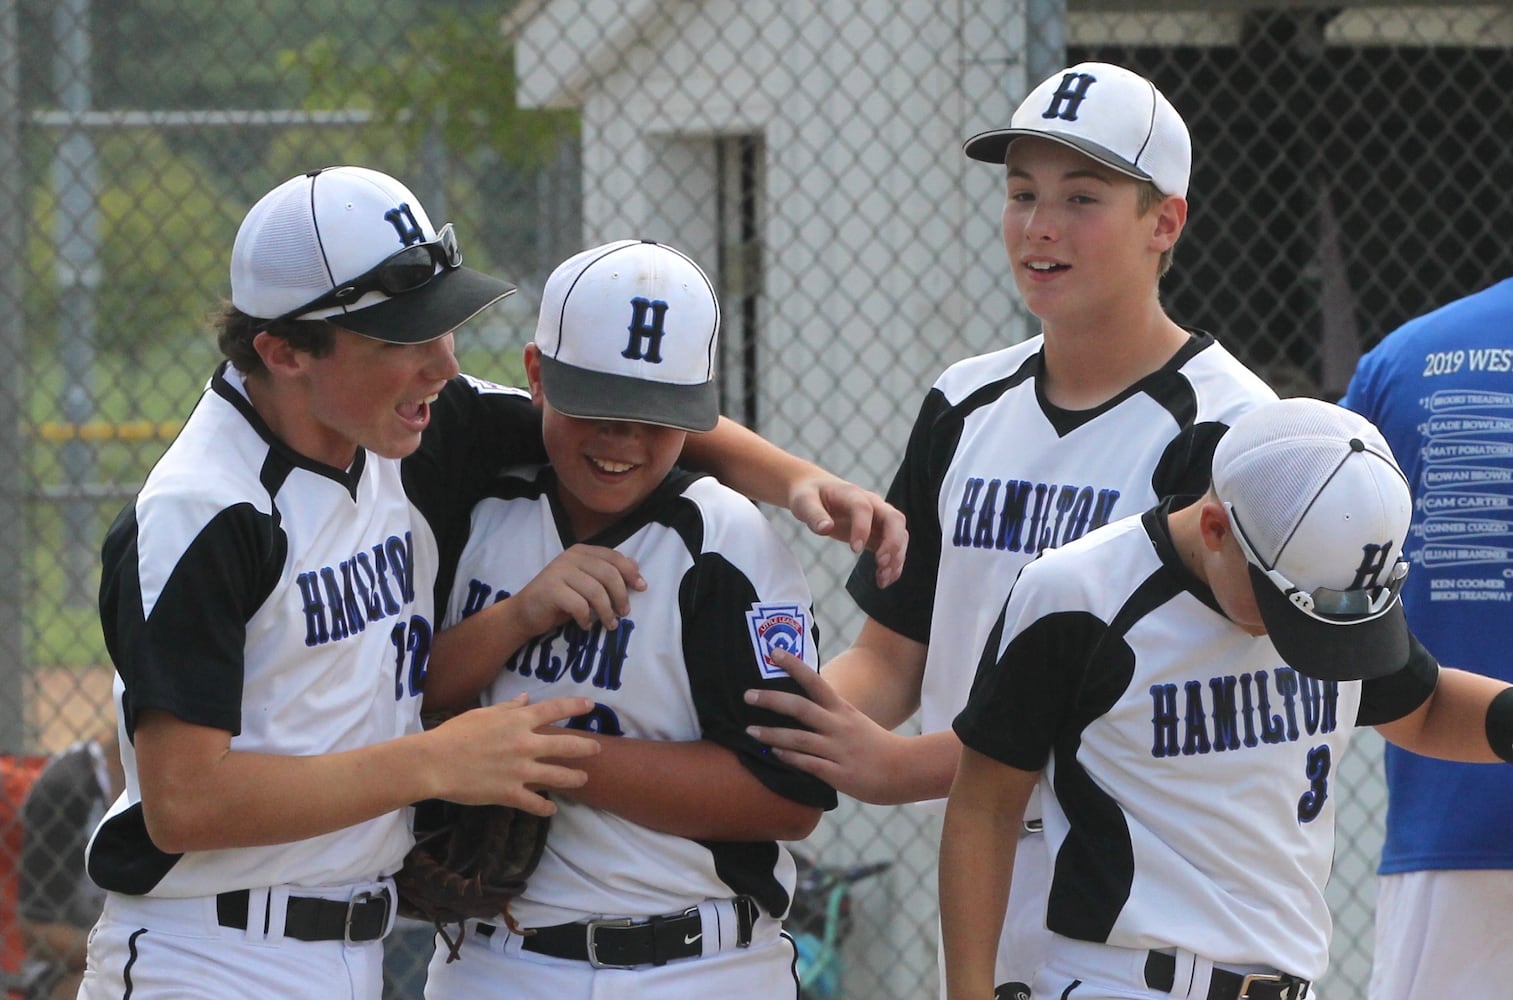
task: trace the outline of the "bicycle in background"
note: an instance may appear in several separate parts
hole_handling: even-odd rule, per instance
[[[856,884],[891,868],[891,861],[847,865],[821,865],[795,852],[798,876],[793,903],[784,925],[797,945],[801,1000],[840,1000],[843,994],[844,961],[840,948],[852,929],[851,893]]]

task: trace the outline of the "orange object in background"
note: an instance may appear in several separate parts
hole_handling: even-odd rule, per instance
[[[0,982],[20,971],[24,958],[24,951],[18,928],[16,909],[18,892],[18,872],[23,840],[22,805],[32,784],[49,758],[44,754],[16,755],[0,753]]]

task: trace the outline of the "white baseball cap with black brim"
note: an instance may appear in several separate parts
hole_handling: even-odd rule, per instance
[[[515,290],[512,285],[462,265],[462,254],[450,223],[438,231],[413,193],[392,177],[367,168],[337,165],[291,178],[262,197],[244,217],[233,246],[231,266],[232,305],[247,315],[272,323],[288,319],[324,319],[365,336],[396,344],[424,343],[443,336]]]
[[[539,350],[542,383],[547,402],[558,412],[578,418],[624,420],[699,432],[711,430],[720,418],[715,381],[720,313],[714,287],[703,270],[684,253],[664,244],[627,238],[583,251],[556,267],[545,284],[534,343]]]
[[[1187,197],[1192,159],[1190,134],[1181,116],[1151,81],[1121,66],[1086,61],[1052,75],[1036,87],[1012,114],[1010,127],[978,133],[964,142],[963,149],[969,158],[1004,165],[1010,144],[1019,137],[1039,137],[1065,145],[1127,176],[1152,182],[1163,194]]]
[[[1318,399],[1287,399],[1264,404],[1242,415],[1220,440],[1213,457],[1213,489],[1225,507],[1248,566],[1260,616],[1280,657],[1301,674],[1324,680],[1360,680],[1394,673],[1406,664],[1411,643],[1399,593],[1409,570],[1402,548],[1410,527],[1412,500],[1409,485],[1377,428],[1358,414]]]

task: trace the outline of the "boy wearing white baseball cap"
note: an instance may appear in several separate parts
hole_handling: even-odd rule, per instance
[[[451,329],[513,290],[508,284],[464,268],[452,226],[436,229],[411,191],[387,174],[345,165],[301,174],[265,194],[244,217],[232,251],[231,300],[218,332],[225,357],[183,429],[104,539],[100,604],[103,631],[112,657],[126,788],[93,834],[87,850],[88,875],[108,893],[91,939],[81,997],[190,996],[378,997],[382,987],[383,938],[393,923],[393,873],[412,843],[406,806],[433,793],[550,809],[528,786],[581,783],[571,760],[595,750],[588,741],[564,734],[538,735],[535,728],[581,712],[589,702],[571,699],[474,711],[422,734],[419,713],[438,563],[450,507],[502,446],[535,455],[532,412],[521,395],[458,380]]]
[[[1408,633],[1398,596],[1408,568],[1401,555],[1412,506],[1407,482],[1376,427],[1354,413],[1318,400],[1290,399],[1265,404],[1240,417],[1215,448],[1212,489],[1188,507],[1170,501],[1109,526],[1026,566],[994,627],[968,701],[953,727],[964,744],[941,842],[942,912],[950,998],[988,997],[1017,838],[1003,832],[1021,816],[1038,783],[1053,870],[1047,921],[1053,937],[1033,994],[1048,996],[1300,1000],[1327,968],[1331,919],[1323,892],[1333,858],[1336,784],[1352,728],[1373,725],[1389,740],[1421,754],[1473,762],[1513,761],[1513,689],[1500,681],[1440,666]]]
[[[585,786],[553,796],[558,806],[543,857],[510,912],[524,932],[485,922],[466,933],[457,962],[440,946],[429,970],[427,998],[441,1000],[509,995],[544,1000],[593,995],[639,998],[726,996],[797,997],[794,945],[780,930],[795,888],[795,864],[781,842],[806,837],[836,796],[826,784],[776,760],[746,732],[750,725],[783,723],[742,701],[749,686],[800,691],[770,657],[780,648],[813,665],[818,659],[810,592],[798,562],[753,504],[718,482],[676,468],[686,434],[711,428],[719,415],[714,383],[720,308],[707,276],[689,257],[664,244],[624,239],[584,251],[560,265],[547,280],[534,342],[525,348],[526,370],[550,464],[509,470],[476,507],[434,656],[447,681],[428,693],[428,704],[464,706],[481,691],[484,704],[570,695],[592,699],[593,708],[566,725],[592,735],[602,748]],[[629,566],[640,573],[608,607],[589,599]]]
[[[392,176],[340,165],[292,177],[259,199],[242,221],[231,254],[231,300],[217,332],[224,356],[187,423],[104,539],[100,604],[103,631],[117,674],[115,695],[127,789],[94,832],[88,848],[88,875],[108,893],[91,941],[81,996],[379,997],[384,939],[394,920],[393,874],[413,842],[407,806],[430,797],[506,803],[546,815],[554,807],[534,791],[582,783],[573,761],[598,749],[584,737],[538,727],[592,710],[589,698],[515,701],[460,715],[427,732],[420,726],[441,568],[456,561],[471,508],[502,466],[543,460],[540,418],[526,394],[459,375],[451,331],[513,289],[462,265],[463,246],[450,225],[435,227],[414,194]],[[799,510],[816,530],[881,545],[895,568],[903,554],[902,518],[876,498],[722,420],[700,456],[764,498]],[[633,565],[598,586],[624,590]]]
[[[1041,322],[1039,336],[948,367],[926,394],[887,498],[905,513],[911,530],[911,557],[900,582],[884,590],[872,583],[873,561],[863,554],[847,587],[867,616],[855,644],[826,665],[824,682],[795,666],[815,704],[786,703],[777,695],[757,694],[764,707],[793,712],[809,731],[764,734],[781,754],[857,798],[873,803],[922,802],[938,812],[950,787],[960,750],[950,723],[967,699],[974,668],[999,606],[1020,570],[1039,554],[1171,495],[1199,495],[1207,485],[1209,455],[1220,432],[1243,411],[1276,395],[1208,333],[1178,325],[1163,309],[1158,288],[1187,219],[1192,145],[1183,119],[1152,81],[1125,67],[1088,61],[1056,72],[1031,90],[1006,126],[967,139],[965,154],[1005,171],[1002,237],[1022,304]],[[997,981],[999,1000],[1024,1000],[1046,943],[1044,892],[1050,873],[1034,802],[1023,826],[1014,908],[1005,925]],[[893,732],[919,710],[920,735]]]

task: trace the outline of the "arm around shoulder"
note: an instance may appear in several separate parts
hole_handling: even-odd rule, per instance
[[[721,416],[716,428],[706,433],[689,435],[684,447],[684,461],[692,467],[711,472],[722,482],[756,501],[785,507],[814,533],[847,542],[855,552],[870,549],[876,553],[878,586],[888,586],[899,578],[906,554],[908,535],[903,514],[877,494],[830,473],[814,463],[791,454],[735,422]]]

